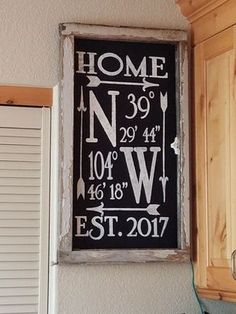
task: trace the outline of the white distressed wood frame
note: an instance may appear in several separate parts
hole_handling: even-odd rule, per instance
[[[60,224],[59,257],[60,262],[81,263],[134,262],[175,261],[188,261],[190,254],[190,233],[189,226],[190,222],[189,181],[189,120],[188,97],[188,52],[187,35],[186,31],[170,30],[142,29],[136,28],[112,27],[69,23],[69,24],[60,24],[62,65],[61,98],[60,147],[60,163],[61,167],[60,172],[61,191],[60,206]],[[176,74],[176,98],[179,103],[177,107],[180,145],[180,152],[178,164],[179,181],[178,192],[178,249],[118,249],[80,250],[72,251],[72,217],[73,199],[72,195],[73,189],[73,109],[73,93],[74,57],[74,37],[92,39],[115,40],[158,43],[163,42],[176,44],[178,48],[178,60],[176,60],[177,69]]]

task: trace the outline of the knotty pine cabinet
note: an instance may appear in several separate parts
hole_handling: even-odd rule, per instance
[[[224,0],[179,0],[178,2],[184,15],[188,18],[191,24],[192,52],[192,80],[191,84],[192,94],[191,108],[192,112],[192,138],[193,194],[193,234],[192,238],[193,250],[193,257],[195,268],[195,281],[198,291],[202,297],[236,302],[236,282],[232,274],[232,264],[236,264],[232,254],[236,248],[236,0]]]

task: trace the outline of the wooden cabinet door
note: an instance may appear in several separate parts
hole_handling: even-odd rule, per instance
[[[198,287],[213,291],[211,297],[231,300],[236,299],[236,283],[231,274],[231,253],[236,247],[236,88],[235,79],[236,67],[235,63],[236,53],[236,27],[232,27],[194,47],[194,79],[195,89],[194,122],[195,141],[194,145],[195,153],[195,180],[196,184],[195,191],[196,227],[197,249],[196,266]],[[232,292],[230,295],[224,292]]]

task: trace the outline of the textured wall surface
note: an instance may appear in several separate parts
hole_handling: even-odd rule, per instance
[[[51,87],[57,84],[59,79],[59,41],[58,24],[64,22],[77,22],[91,24],[118,25],[153,28],[187,29],[187,24],[173,0],[56,0],[0,0],[0,84],[35,85]],[[58,267],[58,314],[174,314],[194,314],[200,313],[191,285],[191,269],[189,264],[165,263],[107,266],[100,266],[62,265]],[[213,314],[231,314],[236,313],[234,305],[221,302],[207,302],[208,310]]]
[[[0,83],[31,84],[45,86],[52,86],[56,85],[58,81],[59,61],[59,41],[58,24],[64,22],[77,22],[91,24],[98,24],[120,26],[136,26],[153,28],[157,27],[162,28],[166,27],[182,29],[186,27],[186,22],[172,0],[105,0],[21,0],[0,0],[0,37],[1,41],[0,48]]]
[[[183,313],[190,314],[199,313],[190,283],[191,277],[190,265],[186,265],[166,263],[156,263],[148,265],[139,265],[101,266],[74,266],[69,268],[66,266],[60,267],[60,278],[61,282],[71,282],[65,287],[68,289],[66,293],[61,288],[59,293],[60,305],[60,313],[67,314],[89,314],[93,313],[100,314],[179,314]],[[74,310],[68,311],[69,308]]]

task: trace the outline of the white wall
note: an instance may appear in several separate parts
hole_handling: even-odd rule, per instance
[[[152,28],[167,28],[186,29],[187,24],[173,0],[56,0],[0,0],[0,84],[35,85],[51,87],[55,86],[59,80],[59,41],[58,24],[62,22],[78,22],[92,24],[101,24],[119,26],[134,26]],[[58,266],[58,302],[59,314],[103,314],[147,314],[179,314],[184,313],[189,314],[200,313],[191,285],[191,271],[190,264],[164,263],[110,266],[101,266],[62,265]],[[234,313],[233,306],[220,304],[221,313]],[[216,314],[217,304],[208,303],[214,310]]]
[[[158,27],[163,28],[165,27],[181,29],[186,28],[186,22],[175,5],[173,0],[81,0],[0,0],[0,83],[27,84],[46,86],[53,86],[57,84],[59,76],[59,39],[58,24],[64,22],[77,22],[91,24],[98,24],[120,26]]]

